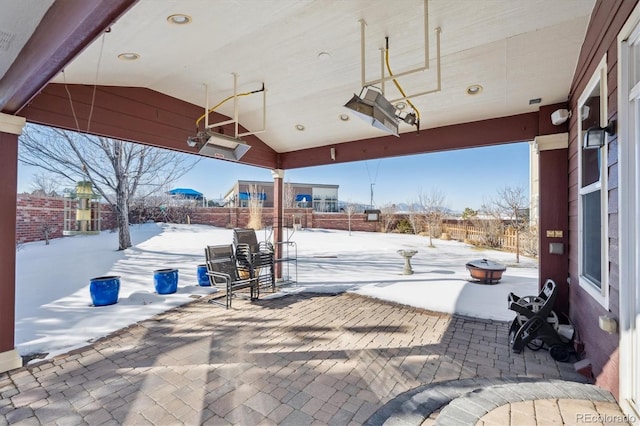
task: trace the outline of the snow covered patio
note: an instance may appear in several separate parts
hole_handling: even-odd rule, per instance
[[[204,262],[204,246],[218,244],[232,244],[233,230],[199,225],[146,224],[132,227],[133,247],[123,252],[116,251],[118,234],[105,232],[97,236],[80,236],[54,240],[48,246],[43,243],[32,243],[21,246],[17,255],[16,345],[21,354],[47,353],[51,356],[84,345],[88,342],[211,292],[211,288],[197,286],[196,266]],[[459,242],[434,240],[435,249],[428,247],[428,238],[413,235],[352,232],[318,229],[305,229],[291,234],[291,239],[297,243],[298,275],[297,284],[285,287],[277,294],[261,292],[261,300],[293,293],[337,293],[346,291],[443,313],[453,313],[476,318],[509,321],[515,316],[507,307],[507,294],[512,291],[519,295],[537,294],[537,264],[533,259],[521,258],[520,264],[514,264],[515,254],[488,250],[481,250]],[[91,278],[105,275],[119,275],[121,279],[119,302],[114,306],[90,307],[89,283]],[[464,263],[477,258],[487,258],[507,265],[507,269],[498,285],[472,284]],[[161,268],[179,268],[178,293],[167,295],[154,294],[153,271]],[[404,259],[396,252],[400,249],[418,250],[412,261],[414,275],[403,275]],[[264,231],[257,231],[258,240],[265,239]]]
[[[49,358],[0,375],[0,414],[9,424],[28,422],[39,424],[258,424],[299,425],[322,424],[349,425],[403,422],[429,425],[454,419],[461,424],[546,424],[584,416],[623,416],[611,393],[584,383],[571,363],[556,363],[546,351],[511,353],[507,340],[509,313],[506,307],[506,293],[537,294],[536,263],[529,259],[516,266],[510,263],[513,254],[478,250],[456,242],[435,240],[435,248],[427,248],[427,238],[409,235],[353,233],[312,229],[294,233],[298,248],[298,283],[252,302],[239,298],[229,310],[207,303],[209,288],[196,285],[196,268],[203,260],[204,245],[231,243],[232,230],[190,225],[148,224],[133,228],[134,247],[123,252],[115,252],[116,234],[68,238],[21,247],[18,256],[17,343],[21,353],[46,352]],[[508,269],[499,285],[470,284],[465,261],[483,256],[507,264]],[[121,275],[122,283],[119,303],[110,306],[90,307],[89,278],[100,275]],[[179,292],[167,295],[153,294],[153,270],[167,267],[180,269]],[[486,401],[480,406],[468,400],[474,389],[497,394],[501,404]],[[419,251],[412,259],[414,275],[404,275],[399,248]],[[516,399],[528,392],[527,400]]]

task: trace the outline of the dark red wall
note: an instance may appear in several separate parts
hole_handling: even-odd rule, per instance
[[[578,243],[579,228],[578,209],[578,150],[580,145],[577,130],[577,118],[579,114],[574,114],[570,120],[569,164],[569,270],[571,279],[570,292],[570,316],[578,329],[585,346],[586,356],[592,363],[593,371],[597,384],[609,390],[617,396],[619,389],[619,374],[618,357],[619,335],[606,333],[599,328],[598,317],[604,313],[619,319],[619,291],[620,287],[618,257],[618,175],[617,138],[610,139],[607,149],[608,155],[608,177],[607,181],[608,207],[609,269],[602,272],[608,274],[609,292],[609,306],[605,308],[579,286],[578,256],[579,252]],[[569,100],[571,111],[577,111],[578,100],[601,59],[606,53],[607,59],[608,119],[617,118],[617,35],[637,4],[638,0],[598,0],[593,11],[572,84]]]
[[[15,212],[16,206],[15,189],[17,185],[17,170],[18,136],[0,132],[0,146],[2,146],[2,154],[0,158],[0,200],[4,201],[0,204],[0,255],[0,293],[0,353],[14,350],[14,343],[15,297],[15,230],[16,219]],[[10,301],[4,304],[3,301]]]

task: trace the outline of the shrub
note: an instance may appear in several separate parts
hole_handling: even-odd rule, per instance
[[[405,219],[400,219],[397,223],[395,229],[397,232],[401,233],[410,234],[414,234],[414,230],[409,220]]]

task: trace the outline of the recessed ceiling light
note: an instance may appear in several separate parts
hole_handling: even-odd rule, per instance
[[[483,88],[481,85],[475,84],[467,87],[466,92],[469,95],[476,95],[482,92]]]
[[[406,108],[406,103],[404,102],[398,102],[395,106],[398,110],[402,110]]]
[[[345,114],[340,114],[339,117],[341,121],[348,121],[350,119],[349,115]]]
[[[318,54],[318,59],[322,61],[328,60],[330,57],[331,56],[330,53],[323,51]]]
[[[181,25],[183,25],[191,23],[192,19],[189,15],[181,14],[174,14],[167,17],[167,21],[172,24]]]
[[[299,131],[303,131],[305,130],[305,126],[301,124],[297,124],[296,126],[295,124],[295,128]]]
[[[136,60],[140,58],[140,55],[136,53],[130,52],[126,52],[128,53],[122,53],[118,55],[118,59],[120,59],[126,61],[132,61]]]

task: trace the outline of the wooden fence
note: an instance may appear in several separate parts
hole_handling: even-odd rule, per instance
[[[488,230],[478,228],[471,223],[464,223],[446,222],[442,224],[442,232],[447,234],[453,239],[463,241],[467,241],[473,244],[483,245],[487,237]],[[519,236],[521,253],[533,256],[537,256],[538,252],[538,236],[534,229],[525,232],[521,231]],[[516,250],[516,231],[510,227],[506,229],[500,229],[500,231],[493,240],[496,247],[515,252]]]

